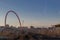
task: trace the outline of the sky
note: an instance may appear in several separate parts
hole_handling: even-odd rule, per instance
[[[5,16],[8,11],[11,10],[15,11],[18,15],[21,21],[23,27],[24,26],[32,26],[30,25],[38,27],[43,26],[47,26],[45,27],[53,25],[58,24],[60,23],[60,0],[0,0],[0,26],[5,25],[4,22],[5,20]],[[7,20],[7,24],[17,26],[19,26],[19,22],[16,16],[16,15],[11,12],[8,14]]]

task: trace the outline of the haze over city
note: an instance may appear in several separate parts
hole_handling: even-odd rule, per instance
[[[23,26],[32,26],[30,25],[36,26],[40,26],[38,27],[43,26],[49,26],[53,25],[58,24],[60,23],[60,0],[55,1],[57,0],[0,0],[0,26],[3,26],[4,25],[5,15],[6,14],[8,10],[13,10],[17,13],[20,18],[21,22]],[[19,23],[15,15],[11,13],[11,14],[8,15],[7,20],[7,24],[17,26],[19,26]]]
[[[60,0],[0,0],[0,40],[60,40]]]

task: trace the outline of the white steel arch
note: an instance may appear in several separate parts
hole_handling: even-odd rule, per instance
[[[5,25],[6,27],[6,22],[8,14],[11,12],[15,14],[18,19],[20,27],[21,27],[21,22],[19,18],[19,17],[15,11],[11,10],[7,12],[5,16]]]

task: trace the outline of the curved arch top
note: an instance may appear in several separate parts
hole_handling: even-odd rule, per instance
[[[19,18],[19,17],[15,11],[11,10],[7,12],[5,16],[5,27],[6,25],[6,21],[7,17],[10,12],[14,13],[18,19],[20,27],[21,27],[21,22]]]

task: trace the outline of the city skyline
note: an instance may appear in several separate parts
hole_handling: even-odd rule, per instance
[[[60,22],[60,0],[55,1],[57,0],[0,0],[0,25],[4,25],[4,22],[5,16],[7,12],[7,11],[12,10],[13,10],[17,13],[20,18],[21,22],[23,26],[32,26],[30,25],[37,26],[50,26],[55,24],[59,24]],[[19,23],[15,15],[11,13],[12,14],[9,14],[7,19],[7,23],[11,24],[9,25],[19,26]],[[23,21],[24,21],[24,22],[23,23]]]

